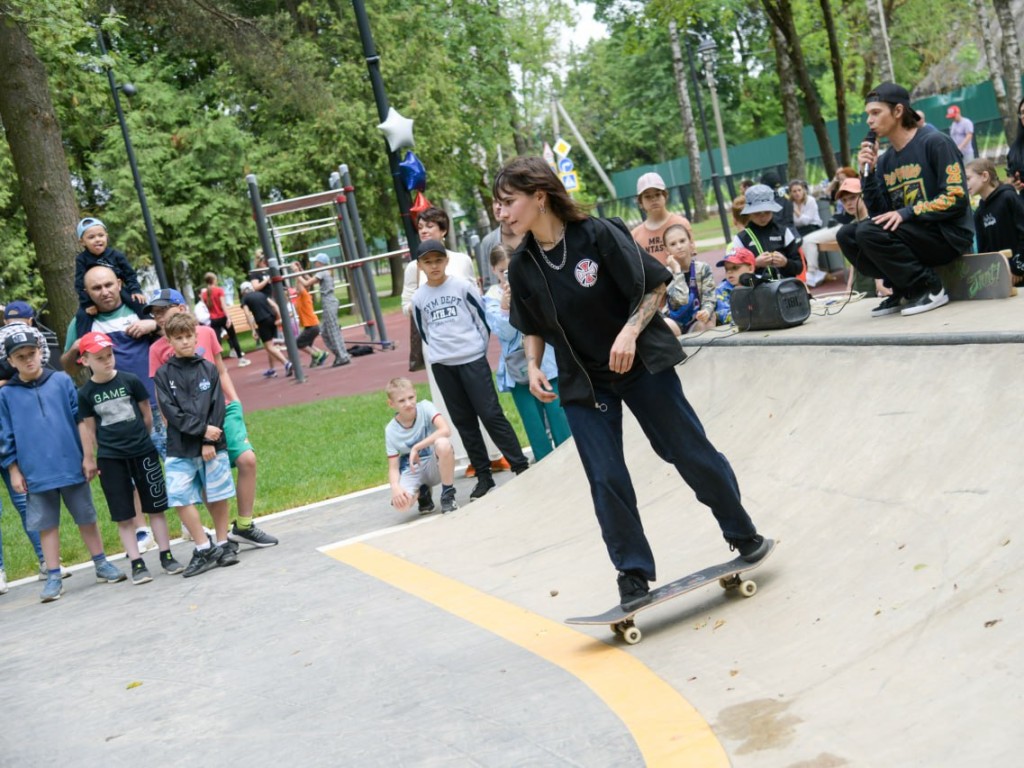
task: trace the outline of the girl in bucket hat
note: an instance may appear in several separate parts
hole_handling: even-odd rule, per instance
[[[806,280],[806,270],[800,250],[800,239],[792,229],[783,225],[774,219],[774,214],[782,210],[772,189],[765,184],[757,184],[750,187],[745,194],[746,203],[741,213],[749,218],[748,225],[733,238],[730,249],[747,248],[756,255],[755,265],[757,274],[766,276],[771,279],[793,277]]]

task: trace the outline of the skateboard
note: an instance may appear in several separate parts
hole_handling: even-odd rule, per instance
[[[1007,258],[1011,255],[1009,251],[991,253],[967,254],[937,269],[946,291],[952,301],[1006,298],[1015,294]]]
[[[728,592],[735,591],[745,597],[752,597],[758,590],[755,582],[742,576],[748,571],[758,568],[772,553],[776,545],[774,540],[768,539],[769,549],[765,556],[755,563],[749,563],[739,557],[727,562],[711,566],[671,582],[651,591],[646,602],[628,611],[618,605],[599,615],[569,618],[564,621],[568,624],[583,625],[597,625],[608,624],[615,634],[622,637],[628,644],[637,644],[642,638],[642,633],[634,623],[634,617],[642,611],[717,581],[720,586]]]

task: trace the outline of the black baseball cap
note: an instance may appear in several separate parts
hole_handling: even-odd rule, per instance
[[[416,259],[418,260],[429,253],[438,253],[447,256],[447,250],[445,246],[441,241],[434,239],[429,239],[421,242],[416,251]]]
[[[876,102],[882,102],[894,105],[903,104],[907,109],[911,108],[909,92],[903,87],[890,82],[883,82],[868,93],[865,99],[865,103]]]
[[[7,357],[16,350],[26,346],[39,347],[38,338],[29,328],[24,331],[20,330],[8,336],[4,341],[4,350]]]

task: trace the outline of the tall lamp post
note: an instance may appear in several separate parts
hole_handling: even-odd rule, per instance
[[[709,133],[700,90],[700,86],[695,67],[692,50],[688,38],[684,37],[684,43],[686,48],[688,63],[694,88],[702,130],[710,168],[712,182],[725,241],[727,246],[731,239],[731,235],[719,178],[713,156]]]
[[[380,70],[380,57],[376,51],[371,29],[363,0],[353,0],[352,4],[355,12],[358,27],[380,121],[383,123],[387,120],[390,107]],[[411,216],[411,199],[401,177],[400,159],[398,151],[393,151],[385,140],[388,151],[389,164],[401,216],[410,251],[413,255],[419,244],[419,238]]]
[[[124,114],[121,106],[119,92],[123,91],[127,96],[132,96],[137,92],[134,86],[129,83],[118,86],[111,67],[104,65],[123,138],[129,163],[131,170],[145,225],[154,268],[161,288],[169,287],[169,285],[146,197]],[[105,58],[108,54],[102,29],[98,29],[96,34],[101,55]]]
[[[732,175],[725,138],[714,74],[714,63],[716,48],[713,38],[705,33],[701,38],[697,51],[703,60],[707,84],[711,95],[712,106],[723,167],[723,171],[729,191],[730,197],[734,198],[736,193],[733,184]]]

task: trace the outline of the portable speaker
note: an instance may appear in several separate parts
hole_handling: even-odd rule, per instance
[[[810,316],[810,306],[808,294],[804,283],[794,278],[787,278],[748,287],[738,286],[732,291],[731,302],[732,319],[734,324],[740,331],[781,329],[795,326],[804,322]]]

